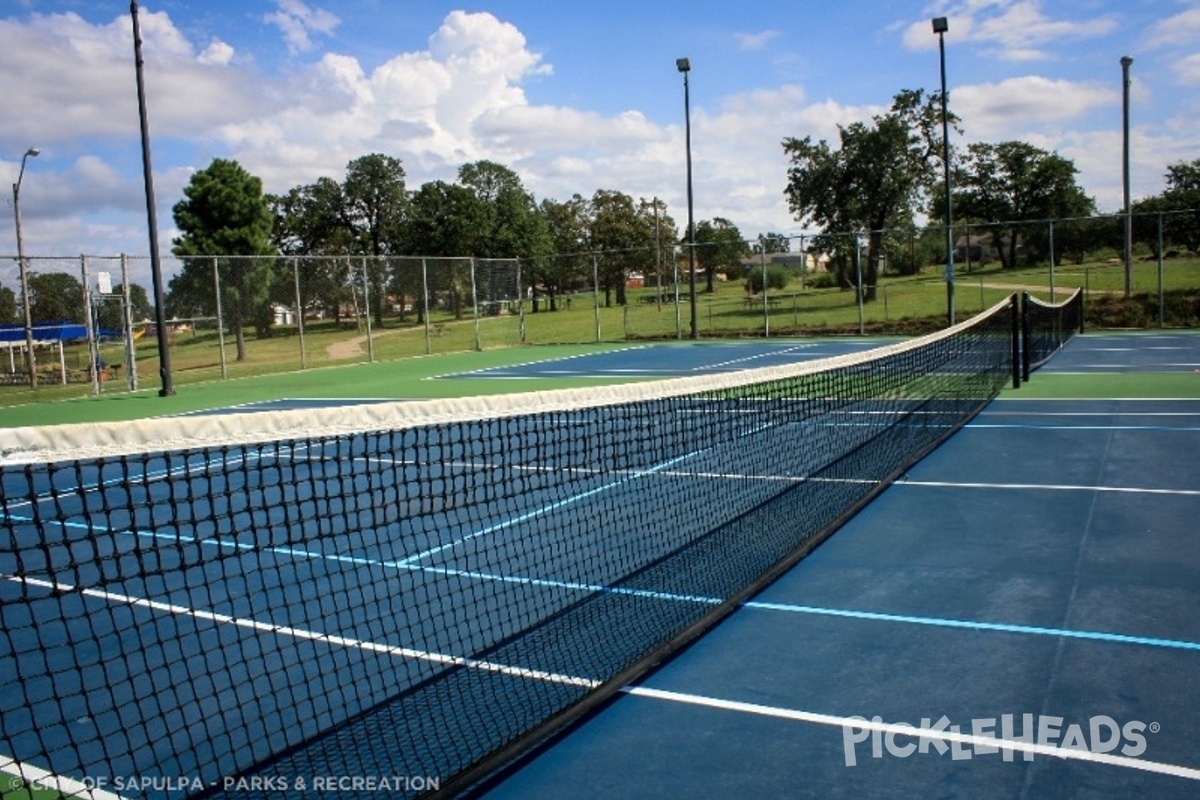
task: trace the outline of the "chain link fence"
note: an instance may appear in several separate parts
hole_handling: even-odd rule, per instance
[[[956,225],[953,293],[946,290],[944,228],[937,226],[892,231],[802,235],[787,240],[787,252],[754,252],[757,242],[668,247],[504,259],[383,256],[192,257],[163,259],[172,375],[188,382],[498,347],[720,336],[788,336],[835,333],[908,335],[944,325],[952,301],[955,317],[962,320],[1018,290],[1054,300],[1082,286],[1090,302],[1119,306],[1128,293],[1142,300],[1116,312],[1130,327],[1200,323],[1200,308],[1189,307],[1200,285],[1199,211],[1136,216],[1130,270],[1124,265],[1124,216],[1019,223]],[[140,380],[159,371],[150,263],[147,257],[80,256],[68,258],[27,257],[39,385],[88,384],[93,392],[138,388]],[[6,384],[28,384],[24,325],[19,322],[23,293],[15,290],[0,363]],[[74,324],[75,328],[42,328],[48,322]],[[0,271],[0,289],[12,279]]]

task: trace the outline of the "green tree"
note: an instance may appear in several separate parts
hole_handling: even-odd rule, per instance
[[[336,320],[340,323],[341,309],[349,290],[346,278],[346,263],[343,257],[356,250],[354,246],[354,229],[349,220],[342,186],[331,178],[322,176],[314,183],[293,188],[285,195],[267,197],[274,219],[272,240],[282,255],[298,257],[293,266],[290,259],[281,260],[275,273],[272,295],[276,301],[291,306],[296,300],[294,267],[300,270],[300,303],[303,310],[318,306],[331,311]]]
[[[590,256],[586,253],[589,235],[588,204],[586,199],[575,193],[569,201],[561,202],[551,199],[543,200],[539,208],[541,215],[546,222],[550,245],[550,253],[534,258],[532,279],[533,289],[533,311],[539,311],[539,295],[543,290],[548,298],[548,310],[558,311],[558,296],[584,282],[584,275],[590,280],[591,270]]]
[[[1023,250],[1030,261],[1047,256],[1049,231],[1046,222],[1051,219],[1089,216],[1095,212],[1095,202],[1084,193],[1075,180],[1077,171],[1072,161],[1024,142],[1009,141],[997,144],[975,143],[968,146],[966,157],[956,170],[952,200],[955,217],[989,223],[987,229],[1004,268],[1016,266],[1019,253]]]
[[[655,234],[652,216],[643,209],[639,210],[632,197],[614,190],[597,190],[588,205],[589,247],[597,260],[596,265],[600,286],[605,292],[605,306],[611,306],[614,292],[618,306],[626,304],[626,280],[630,272],[652,268],[655,249]]]
[[[843,237],[856,231],[867,231],[868,242],[867,263],[862,276],[865,283],[864,300],[874,300],[886,228],[910,226],[916,209],[933,187],[941,154],[941,93],[926,96],[923,90],[904,90],[895,96],[889,113],[873,117],[870,123],[858,122],[839,128],[840,150],[833,150],[826,141],[814,143],[810,137],[785,139],[782,146],[790,162],[786,192],[789,207],[798,221],[822,228],[826,237],[815,240],[814,245],[834,254],[843,285],[849,285],[851,258],[856,248]],[[950,124],[957,124],[957,118],[950,114]]]
[[[781,254],[790,252],[790,240],[786,235],[779,233],[768,233],[759,235],[752,246],[752,253],[757,254],[764,253],[769,255],[772,254]]]
[[[17,321],[17,308],[16,293],[11,289],[4,286],[0,286],[0,323],[12,323]]]
[[[217,158],[208,167],[194,174],[184,190],[184,198],[174,206],[174,218],[181,235],[173,241],[173,253],[182,259],[183,268],[169,283],[170,301],[194,313],[215,314],[212,270],[215,257],[221,283],[223,317],[236,341],[237,361],[246,360],[245,331],[247,325],[269,320],[269,294],[272,270],[270,256],[277,252],[271,240],[273,219],[271,210],[263,194],[261,180],[248,172],[236,161]]]
[[[1162,194],[1140,200],[1133,203],[1135,237],[1140,241],[1152,243],[1152,248],[1157,251],[1158,229],[1161,220],[1164,248],[1181,248],[1192,253],[1200,249],[1200,158],[1190,162],[1177,162],[1168,166],[1165,177],[1167,186]]]
[[[118,285],[113,288],[112,299],[108,299],[95,303],[95,317],[96,323],[99,327],[115,330],[124,330],[123,300],[119,301],[114,298],[123,298],[124,292],[123,286]],[[144,287],[138,284],[130,284],[130,320],[135,322],[152,319],[154,314],[153,306]]]
[[[667,203],[656,198],[648,201],[643,198],[639,204],[639,214],[653,226],[655,247],[653,269],[655,277],[654,285],[659,288],[659,295],[662,300],[662,289],[674,280],[668,281],[667,276],[674,275],[676,245],[681,240],[677,224],[667,211]]]
[[[767,289],[783,290],[791,280],[791,275],[787,269],[778,265],[769,265],[766,270],[765,281]],[[763,291],[764,279],[762,267],[757,266],[749,271],[746,280],[746,287],[752,293],[756,294]]]
[[[522,259],[525,268],[521,275],[521,282],[527,284],[537,279],[530,274],[537,272],[536,264],[539,257],[548,256],[552,249],[550,229],[532,194],[525,190],[518,175],[509,168],[491,161],[479,161],[461,166],[459,173],[459,183],[473,191],[486,212],[486,228],[479,240],[480,251],[471,254],[504,261],[494,263],[495,271],[488,271],[492,277],[481,288],[481,298],[510,300],[523,294],[515,284],[517,276],[516,259]]]
[[[482,250],[481,240],[489,218],[487,207],[470,188],[440,181],[423,184],[412,196],[403,235],[408,251],[429,256],[463,257]],[[432,293],[445,292],[456,320],[464,316],[464,300],[470,289],[469,261],[462,257],[449,261],[447,269],[431,269],[429,273],[429,288]]]
[[[714,281],[716,273],[721,270],[739,280],[742,272],[741,261],[750,251],[738,228],[729,220],[718,217],[711,220],[703,220],[697,223],[695,231],[696,259],[705,273],[706,291],[710,293],[714,291]]]
[[[357,158],[348,164],[342,186],[343,218],[351,231],[357,254],[371,256],[366,272],[369,283],[372,312],[377,324],[382,325],[382,315],[390,278],[383,255],[403,253],[404,224],[408,203],[404,169],[400,160],[390,156],[376,153]]]
[[[34,323],[53,322],[76,322],[83,323],[84,319],[84,291],[79,279],[70,274],[61,272],[45,273],[29,272],[27,281],[30,293],[30,315]]]

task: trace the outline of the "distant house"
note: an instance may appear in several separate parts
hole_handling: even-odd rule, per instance
[[[955,241],[954,259],[956,263],[978,263],[985,264],[1001,260],[1001,254],[991,233],[960,235]],[[1024,254],[1024,243],[1019,235],[1017,241],[1017,255]],[[1002,233],[1000,237],[1000,245],[1007,248],[1009,233]]]
[[[985,263],[998,260],[999,254],[993,243],[992,236],[988,234],[971,234],[969,235],[961,235],[955,240],[954,260],[959,263],[966,262],[976,262]]]
[[[808,274],[827,272],[830,258],[827,254],[809,251],[798,253],[780,253],[768,254],[766,261],[768,265],[778,265],[804,272]],[[755,255],[742,259],[741,263],[744,274],[762,266],[762,259],[760,255]]]
[[[295,324],[295,313],[293,308],[279,304],[273,304],[272,309],[274,324],[286,326]]]

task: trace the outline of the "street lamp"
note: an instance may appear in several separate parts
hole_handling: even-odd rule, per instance
[[[1129,134],[1130,68],[1133,62],[1131,57],[1125,56],[1120,59],[1123,76],[1123,177],[1124,209],[1124,235],[1125,297],[1130,297],[1132,289],[1132,224],[1130,178],[1130,145]]]
[[[41,150],[31,146],[23,155],[17,181],[13,185],[13,203],[16,233],[19,273],[22,295],[28,371],[31,388],[36,388],[36,365],[32,324],[30,296],[26,263],[24,255],[19,202],[20,187],[27,160],[30,156],[37,157]]]
[[[943,149],[946,258],[945,277],[947,288],[947,308],[948,324],[952,326],[955,321],[954,273],[951,196],[946,77],[944,35],[948,30],[948,21],[945,16],[932,19],[932,28],[939,38],[939,45],[941,84],[941,102],[943,137]]]
[[[678,71],[682,73],[684,78],[685,122],[687,177],[689,277],[689,295],[691,307],[690,316],[690,339],[698,339],[696,286],[695,271],[695,234],[693,198],[690,120],[690,104],[688,74],[691,68],[689,58],[679,58],[676,62]]]

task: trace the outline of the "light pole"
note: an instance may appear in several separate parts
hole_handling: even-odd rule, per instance
[[[695,235],[693,195],[690,121],[690,104],[688,74],[691,68],[689,58],[679,58],[676,62],[678,71],[682,73],[684,78],[686,160],[687,170],[688,235],[689,273],[690,325],[690,339],[698,339],[697,318],[697,306],[695,268]]]
[[[26,263],[24,255],[19,200],[20,188],[27,160],[30,156],[37,157],[41,151],[31,146],[23,155],[17,181],[13,185],[13,200],[19,272],[22,296],[28,371],[31,388],[36,388],[36,365],[32,324],[30,296]]]
[[[172,396],[175,392],[173,388],[168,335],[166,329],[165,305],[159,252],[155,202],[146,98],[143,74],[144,68],[141,47],[141,39],[137,2],[131,2],[131,12],[135,61],[135,69],[143,161],[143,173],[146,201],[152,281],[155,309],[156,331],[159,359],[159,371],[161,380],[160,397]]]
[[[1129,133],[1130,67],[1133,61],[1131,57],[1125,56],[1120,59],[1123,76],[1123,181],[1124,203],[1124,254],[1125,276],[1125,296],[1130,298],[1132,289],[1132,225],[1130,179],[1130,148]]]
[[[945,203],[945,234],[946,258],[945,277],[947,288],[947,308],[948,324],[952,326],[955,322],[954,260],[952,226],[950,169],[948,133],[948,121],[944,35],[948,30],[948,21],[945,16],[932,19],[932,28],[939,38],[940,71],[941,75],[941,103],[943,138],[943,155]]]

